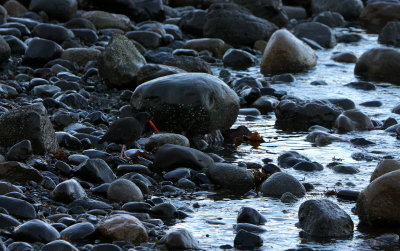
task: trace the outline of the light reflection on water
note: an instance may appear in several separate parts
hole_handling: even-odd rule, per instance
[[[299,237],[300,230],[296,227],[298,208],[304,200],[321,197],[326,189],[348,189],[361,191],[368,183],[371,173],[383,156],[390,155],[395,157],[399,156],[397,149],[400,145],[396,138],[383,131],[354,132],[343,135],[335,135],[347,140],[357,137],[363,137],[377,144],[366,147],[354,147],[348,142],[337,142],[324,147],[315,147],[305,141],[306,133],[297,133],[289,134],[274,128],[275,118],[262,118],[257,121],[247,122],[243,116],[239,116],[235,126],[246,125],[253,131],[259,132],[266,141],[256,148],[248,145],[242,145],[238,147],[235,162],[242,161],[260,162],[264,158],[271,158],[276,162],[278,155],[285,151],[294,150],[324,165],[323,171],[309,173],[288,169],[284,170],[300,180],[314,184],[315,188],[313,195],[309,195],[294,204],[284,204],[280,200],[269,198],[231,199],[227,200],[215,200],[202,196],[197,197],[196,201],[201,205],[191,216],[171,228],[185,228],[193,232],[200,242],[202,247],[207,250],[219,249],[221,245],[229,244],[233,246],[234,233],[233,226],[236,222],[237,213],[242,206],[250,206],[260,211],[269,220],[264,226],[268,231],[260,235],[264,241],[264,246],[259,250],[284,250],[290,248],[309,247],[318,250],[371,250],[369,235],[361,233],[355,228],[354,236],[350,239],[325,241],[306,240]],[[368,49],[382,46],[376,43],[377,36],[362,34],[364,38],[361,42],[353,44],[338,44],[334,49],[318,51],[318,64],[314,70],[310,72],[296,75],[297,82],[289,84],[273,84],[273,88],[286,91],[291,95],[306,99],[341,98],[349,98],[357,104],[367,101],[378,100],[382,102],[384,106],[376,108],[356,106],[375,120],[384,120],[390,116],[399,120],[399,115],[391,114],[390,110],[400,102],[400,96],[399,87],[377,82],[377,91],[364,91],[343,87],[344,84],[357,80],[353,73],[354,64],[348,64],[336,63],[330,59],[333,52],[353,51],[358,57]],[[334,159],[339,159],[342,163],[352,165],[360,169],[360,173],[353,175],[337,174],[325,166]],[[351,217],[357,226],[359,218],[350,211],[355,204],[330,198],[339,204]],[[374,156],[376,160],[370,161],[356,161],[350,156],[357,151]],[[238,74],[261,77],[256,66],[247,72],[241,72]],[[313,86],[308,83],[315,80],[325,80],[329,86]],[[190,206],[194,201],[177,200],[174,203]],[[218,220],[226,225],[217,225],[206,223],[206,220]]]

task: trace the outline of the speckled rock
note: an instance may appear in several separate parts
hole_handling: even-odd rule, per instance
[[[239,99],[236,93],[232,90],[223,82],[219,79],[209,74],[195,73],[182,73],[167,76],[144,83],[137,88],[132,96],[131,105],[134,109],[147,111],[153,116],[154,122],[162,131],[178,133],[186,132],[186,135],[205,134],[218,129],[227,129],[235,122],[239,109]],[[155,104],[153,99],[157,98],[160,101]]]
[[[124,214],[116,214],[110,216],[100,223],[98,227],[99,232],[106,237],[116,241],[128,241],[137,244],[147,241],[148,237],[146,230],[142,223],[135,217],[130,215]]]

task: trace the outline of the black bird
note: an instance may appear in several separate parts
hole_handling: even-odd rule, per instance
[[[121,158],[124,156],[124,152],[127,144],[135,141],[140,138],[147,123],[149,123],[154,130],[158,132],[154,125],[150,120],[151,117],[149,113],[145,112],[140,112],[135,115],[135,117],[129,117],[121,118],[113,122],[110,126],[105,134],[99,141],[100,144],[104,142],[111,142],[116,143],[122,145]]]

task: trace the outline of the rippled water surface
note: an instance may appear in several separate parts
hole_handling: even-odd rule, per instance
[[[335,189],[339,190],[346,189],[361,191],[369,182],[370,175],[381,158],[388,155],[399,157],[398,150],[400,142],[392,135],[381,130],[348,133],[344,135],[335,135],[347,140],[357,137],[363,137],[377,144],[366,147],[355,147],[347,142],[337,142],[324,147],[316,147],[305,140],[306,133],[289,134],[274,128],[275,118],[270,116],[251,122],[245,121],[244,116],[240,116],[235,126],[246,125],[253,131],[259,132],[264,138],[266,142],[256,148],[248,145],[239,146],[232,162],[247,161],[262,163],[261,159],[268,157],[276,161],[279,154],[285,151],[294,150],[324,165],[323,171],[309,173],[290,169],[283,170],[303,181],[312,183],[316,189],[295,204],[286,204],[276,199],[262,197],[239,199],[233,199],[225,198],[216,200],[206,194],[197,194],[193,201],[175,199],[175,203],[183,205],[191,205],[197,201],[201,206],[188,218],[176,224],[172,228],[185,228],[193,232],[205,250],[219,249],[221,245],[229,244],[233,246],[233,241],[235,234],[233,230],[238,210],[244,206],[249,206],[258,210],[265,215],[268,221],[265,225],[267,232],[261,234],[265,244],[259,250],[283,250],[291,248],[310,247],[319,250],[371,250],[370,241],[375,236],[359,232],[356,227],[353,237],[345,240],[320,241],[303,239],[299,235],[300,230],[296,226],[298,208],[303,201],[312,198],[324,197],[324,191]],[[362,34],[364,39],[358,43],[348,44],[339,44],[333,49],[317,51],[319,59],[315,70],[308,73],[296,74],[297,82],[288,84],[274,84],[273,88],[286,91],[291,95],[306,99],[337,98],[349,98],[355,102],[357,107],[374,119],[383,120],[391,116],[399,120],[399,116],[390,112],[393,107],[399,103],[400,92],[399,87],[384,83],[375,83],[378,89],[374,91],[365,91],[348,88],[344,84],[357,80],[353,74],[354,64],[337,63],[330,59],[334,52],[352,51],[358,56],[368,49],[382,46],[376,43],[377,35]],[[360,173],[354,175],[338,174],[325,166],[333,160],[339,160],[343,163],[352,165],[360,169]],[[350,211],[356,203],[337,200],[332,197],[352,218],[355,224],[358,225],[358,217]],[[361,152],[374,156],[374,161],[357,161],[351,158],[352,153]],[[358,107],[359,103],[373,100],[380,100],[384,105],[378,108]],[[254,67],[248,72],[240,72],[254,77],[262,77],[258,72],[258,68]],[[315,80],[323,80],[327,82],[328,86],[314,86],[309,83]],[[207,220],[217,220],[222,224],[209,224]]]

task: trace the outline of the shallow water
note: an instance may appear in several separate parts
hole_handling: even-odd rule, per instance
[[[216,200],[206,194],[197,194],[194,201],[174,199],[174,203],[190,206],[196,201],[201,205],[190,217],[174,225],[172,229],[183,228],[190,230],[201,243],[201,247],[207,250],[219,249],[220,245],[233,245],[234,233],[233,226],[236,222],[237,213],[242,206],[249,206],[255,208],[265,215],[268,221],[265,225],[267,232],[261,234],[265,244],[259,250],[284,250],[290,248],[309,247],[319,250],[371,250],[370,240],[377,235],[362,233],[356,227],[353,237],[345,240],[333,240],[323,241],[302,239],[299,235],[300,229],[296,228],[298,208],[305,199],[325,197],[324,191],[335,189],[337,190],[348,189],[360,191],[369,183],[370,176],[380,159],[388,155],[399,157],[398,149],[400,142],[392,135],[381,130],[334,135],[347,140],[358,137],[363,137],[377,144],[365,147],[355,147],[349,142],[335,142],[330,145],[322,147],[316,147],[305,140],[307,133],[291,133],[283,132],[274,128],[275,117],[263,117],[259,120],[250,122],[245,120],[244,116],[239,116],[235,126],[246,125],[250,130],[259,132],[264,138],[266,142],[257,147],[246,145],[239,146],[236,153],[228,161],[235,162],[246,161],[262,163],[262,159],[267,157],[273,159],[275,164],[279,154],[291,150],[295,150],[311,159],[320,163],[325,167],[323,171],[311,172],[305,172],[288,169],[284,170],[302,181],[312,183],[316,189],[294,204],[286,204],[276,199],[262,197],[241,199],[232,199],[226,198]],[[337,63],[330,59],[334,51],[352,51],[358,56],[370,48],[383,46],[377,43],[377,35],[362,34],[364,39],[358,43],[348,44],[339,44],[333,49],[317,51],[318,63],[315,69],[309,72],[295,75],[297,81],[289,84],[273,84],[273,88],[286,91],[291,95],[306,99],[341,98],[349,98],[354,101],[358,108],[376,120],[383,120],[391,116],[399,120],[400,116],[391,113],[391,109],[400,102],[400,87],[384,83],[375,82],[378,90],[372,91],[355,90],[342,85],[357,80],[353,73],[354,64]],[[334,160],[360,168],[360,172],[354,175],[338,174],[325,166]],[[358,225],[358,217],[352,213],[351,209],[355,206],[354,202],[339,201],[334,197],[330,197],[351,216],[355,224]],[[373,161],[356,161],[350,156],[356,152],[368,153],[374,157]],[[357,104],[372,100],[379,100],[384,104],[377,108],[361,107]],[[247,72],[239,72],[239,74],[261,77],[258,72],[258,68],[254,67]],[[315,80],[323,80],[327,82],[328,86],[314,86],[309,83]],[[209,224],[206,220],[217,220],[224,224]]]

